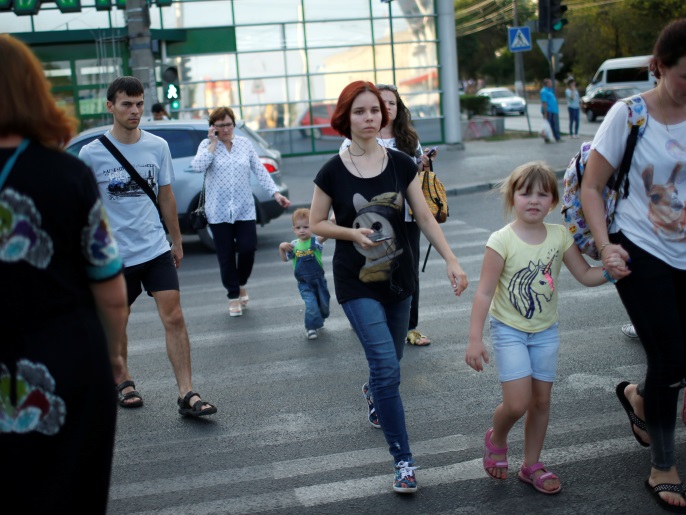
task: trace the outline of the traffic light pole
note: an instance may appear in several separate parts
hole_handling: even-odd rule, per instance
[[[129,43],[130,57],[129,66],[132,70],[133,76],[140,80],[143,85],[145,94],[145,113],[149,116],[151,106],[158,101],[154,65],[154,60],[151,47],[150,21],[148,5],[146,0],[126,0],[126,20]]]

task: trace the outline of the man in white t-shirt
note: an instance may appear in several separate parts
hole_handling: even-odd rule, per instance
[[[107,109],[113,116],[113,126],[105,135],[123,155],[157,195],[159,213],[152,200],[104,145],[97,139],[83,147],[79,155],[92,169],[124,262],[129,308],[144,288],[154,299],[165,330],[167,351],[177,381],[179,413],[186,416],[202,416],[216,413],[216,407],[204,401],[193,391],[191,375],[190,343],[180,304],[179,282],[176,270],[181,264],[183,257],[182,241],[178,222],[175,198],[170,184],[174,177],[170,152],[166,141],[138,128],[144,107],[144,90],[140,81],[133,77],[119,77],[109,85],[107,96]],[[120,346],[126,366],[125,381],[116,386],[120,394],[119,404],[124,408],[141,407],[143,402],[128,371],[127,350],[128,340],[126,334]],[[160,215],[164,220],[172,242],[170,249]]]

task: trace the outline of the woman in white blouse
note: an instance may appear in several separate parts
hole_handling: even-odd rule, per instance
[[[228,292],[230,317],[239,316],[247,306],[249,298],[246,285],[252,271],[257,244],[256,223],[256,212],[250,182],[250,173],[255,174],[260,184],[284,208],[290,207],[290,201],[278,192],[278,188],[261,162],[250,141],[246,138],[234,135],[235,115],[231,108],[219,107],[210,114],[208,137],[201,142],[192,164],[193,171],[206,173],[205,186],[205,207],[207,219],[213,234],[222,282]]]

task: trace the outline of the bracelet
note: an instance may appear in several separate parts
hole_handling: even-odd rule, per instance
[[[606,246],[613,244],[610,242],[609,242],[602,245],[599,250],[599,256],[603,257],[602,256],[602,253]]]
[[[603,277],[609,282],[613,284],[617,284],[617,280],[612,277],[607,270],[603,267],[602,272],[603,270]]]

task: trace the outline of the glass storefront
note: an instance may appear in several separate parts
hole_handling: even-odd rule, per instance
[[[423,144],[443,141],[434,0],[396,0],[389,4],[374,0],[348,0],[341,2],[326,0],[174,0],[169,7],[150,6],[150,15],[155,51],[158,94],[161,98],[161,70],[170,65],[178,66],[180,78],[180,108],[171,114],[178,119],[205,118],[215,106],[228,105],[250,126],[286,155],[337,150],[341,139],[328,125],[332,109],[342,88],[353,80],[368,80],[376,83],[395,84],[410,109]],[[105,89],[110,80],[120,74],[129,74],[123,11],[96,12],[94,8],[84,6],[81,13],[64,13],[44,7],[31,20],[30,33],[60,29],[60,45],[66,49],[63,54],[45,48],[38,52],[57,98],[79,116],[84,127],[109,120],[105,105]],[[83,31],[85,23],[102,31],[91,42],[78,41],[79,52],[69,52],[69,37]],[[28,17],[18,17],[12,12],[0,12],[0,31],[17,32],[11,25],[19,20],[24,27]],[[175,41],[164,38],[181,28],[189,33]]]

